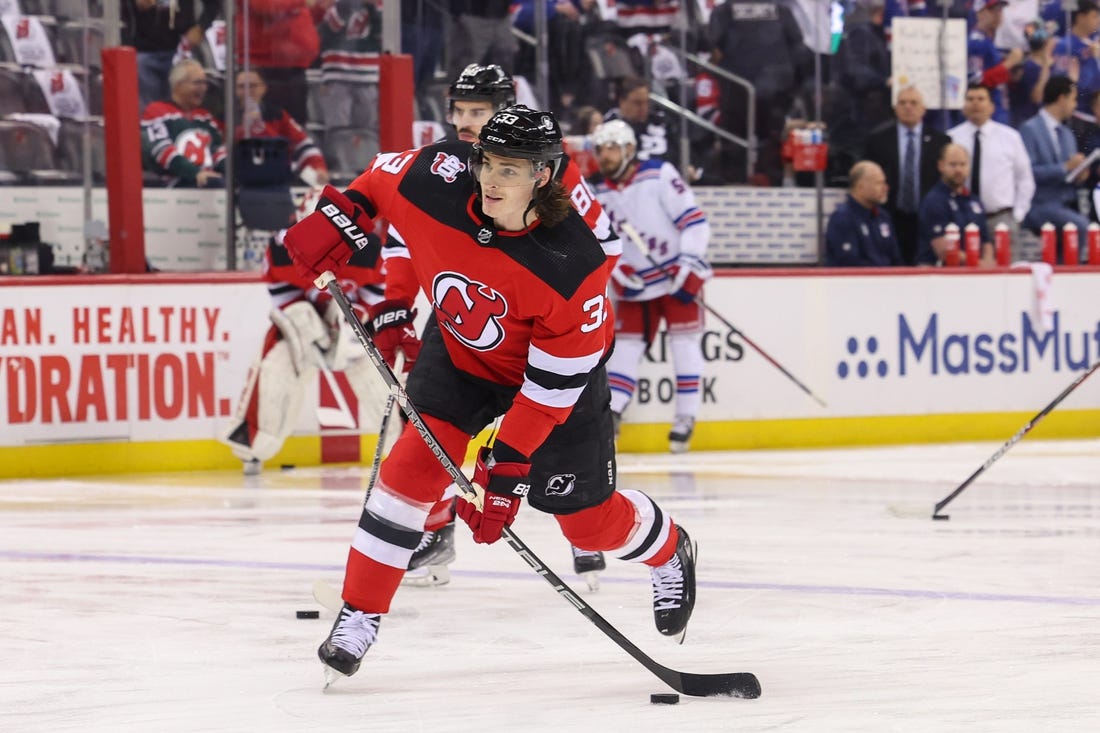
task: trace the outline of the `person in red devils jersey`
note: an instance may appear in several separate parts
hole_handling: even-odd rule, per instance
[[[272,302],[269,326],[260,351],[250,369],[233,420],[220,438],[242,462],[246,476],[260,473],[263,463],[276,455],[293,429],[303,401],[314,399],[309,393],[321,372],[343,372],[361,404],[372,405],[379,401],[372,396],[381,384],[373,368],[343,321],[342,314],[327,292],[316,289],[312,281],[297,272],[284,245],[285,229],[273,235],[266,251],[263,273]],[[369,306],[382,300],[382,265],[370,247],[357,251],[337,273],[341,286],[365,322]],[[312,211],[321,191],[315,188],[316,194],[308,194],[299,210],[299,218]],[[367,234],[376,249],[380,243],[374,232]],[[345,427],[354,424],[356,415],[346,415]],[[333,381],[329,389],[339,390]]]
[[[411,324],[417,313],[412,307],[419,290],[402,234],[391,226],[382,256],[386,264],[385,299],[371,308],[372,323],[379,324],[374,333],[377,344],[392,367],[397,350],[405,351],[405,370],[413,368],[408,354],[418,349],[419,339]],[[465,68],[449,87],[449,120],[458,139],[471,145],[476,142],[482,128],[494,113],[516,103],[514,80],[498,65],[471,64]],[[424,534],[410,561],[410,569],[418,572],[406,576],[406,581],[418,585],[434,585],[446,583],[450,576],[445,567],[455,559],[453,536],[455,517],[454,502],[457,486],[451,485],[442,500],[430,511]],[[574,207],[600,240],[605,253],[614,263],[622,253],[621,243],[602,207],[580,173],[578,166],[566,156],[556,174]],[[572,547],[574,569],[594,591],[598,586],[598,572],[607,568],[603,554]],[[445,165],[465,161],[470,152],[466,152],[437,165],[440,175],[459,176],[460,168],[445,169]]]
[[[354,228],[368,230],[374,217],[384,217],[405,235],[409,264],[433,306],[420,355],[406,382],[408,395],[447,454],[461,463],[470,439],[501,415],[495,443],[479,450],[473,475],[484,508],[459,497],[456,509],[478,543],[495,543],[516,515],[525,496],[532,508],[552,514],[571,544],[651,566],[654,619],[659,632],[682,639],[695,602],[694,543],[653,500],[639,491],[617,489],[615,451],[605,362],[612,346],[614,320],[606,297],[611,261],[554,176],[563,159],[560,129],[552,114],[515,106],[499,111],[482,127],[477,145],[443,142],[400,153],[380,155],[345,193],[328,186],[316,211],[287,232],[286,246],[301,273],[309,278],[341,265],[358,246]],[[329,678],[353,674],[372,645],[433,507],[451,480],[415,429],[407,425],[387,458],[361,515],[347,560],[341,612],[318,652]]]

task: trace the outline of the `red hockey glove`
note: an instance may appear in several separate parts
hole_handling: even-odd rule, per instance
[[[368,213],[351,201],[346,195],[330,185],[326,185],[314,211],[288,230],[284,239],[284,243],[299,273],[311,280],[327,270],[338,271],[350,258],[355,251],[370,247],[378,247],[377,241],[372,242],[368,235],[373,226],[372,213]],[[362,205],[369,206],[365,198]]]
[[[690,303],[695,300],[705,280],[710,273],[709,268],[706,264],[693,258],[681,257],[677,264],[670,268],[671,286],[671,296],[684,303]]]
[[[643,278],[637,274],[634,268],[629,265],[620,263],[613,270],[611,274],[612,281],[616,292],[620,297],[629,298],[634,297],[642,293],[645,288],[645,282]]]
[[[513,462],[505,463],[495,461],[488,447],[484,447],[479,450],[473,480],[477,496],[468,498],[460,494],[456,503],[456,512],[471,528],[476,543],[491,544],[500,539],[504,528],[511,525],[530,486],[528,479],[530,468],[530,463]]]
[[[401,349],[405,358],[403,372],[408,373],[417,360],[421,346],[421,342],[417,335],[414,324],[416,310],[410,307],[404,300],[386,300],[372,306],[369,311],[368,329],[371,333],[375,344],[389,365],[394,368],[397,349]]]

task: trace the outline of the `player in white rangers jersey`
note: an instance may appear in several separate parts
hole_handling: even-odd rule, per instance
[[[616,308],[616,347],[608,363],[612,411],[620,416],[634,395],[640,359],[655,336],[661,320],[665,320],[676,377],[675,417],[669,434],[670,450],[675,453],[687,451],[701,401],[700,386],[704,362],[699,340],[704,326],[704,308],[696,301],[704,282],[714,274],[705,259],[710,227],[691,190],[671,163],[657,159],[641,161],[636,158],[637,144],[633,129],[619,119],[601,124],[591,136],[602,174],[594,179],[596,196],[618,229],[628,222],[640,235],[641,243],[624,237],[623,255],[613,275],[619,302]]]

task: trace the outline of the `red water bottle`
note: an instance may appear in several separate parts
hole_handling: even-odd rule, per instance
[[[1010,228],[1006,223],[1002,222],[995,227],[994,238],[994,245],[997,264],[1006,267],[1010,265],[1011,255],[1011,233]],[[1097,228],[1098,235],[1100,233],[1100,224]]]
[[[1043,224],[1040,231],[1041,251],[1041,261],[1054,265],[1056,260],[1056,232],[1053,224],[1048,222]]]
[[[1087,263],[1090,265],[1100,265],[1100,224],[1094,223],[1089,224],[1087,235]]]
[[[975,223],[971,221],[964,229],[964,242],[966,262],[966,266],[971,267],[977,267],[981,257],[981,250],[982,244],[979,226]]]
[[[1072,222],[1068,222],[1063,227],[1062,239],[1063,241],[1063,261],[1065,265],[1074,266],[1078,265],[1079,253],[1079,239],[1077,227]]]
[[[958,225],[954,223],[950,223],[945,228],[944,236],[946,240],[946,247],[943,258],[943,265],[953,267],[960,265],[960,252],[959,248],[960,238],[960,231]]]

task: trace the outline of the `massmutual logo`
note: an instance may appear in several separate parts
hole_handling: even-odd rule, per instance
[[[844,357],[836,364],[839,379],[869,379],[920,374],[933,376],[1028,372],[1040,368],[1056,372],[1086,370],[1100,354],[1100,319],[1087,330],[1063,329],[1059,312],[1054,312],[1052,325],[1049,330],[1024,311],[1012,329],[999,333],[972,331],[955,328],[934,312],[921,323],[899,313],[896,334],[856,334],[845,339]]]

